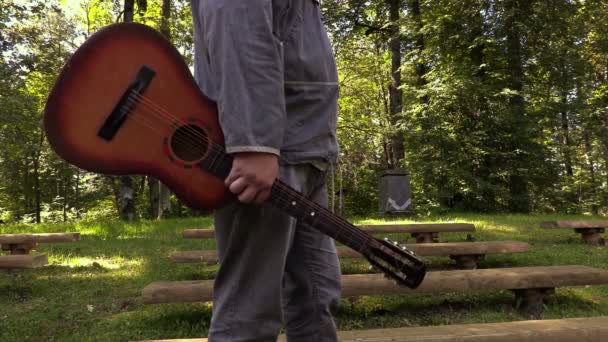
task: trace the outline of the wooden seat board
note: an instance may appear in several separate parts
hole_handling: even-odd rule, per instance
[[[524,342],[550,341],[555,342],[579,341],[584,342],[600,342],[608,340],[608,317],[592,317],[588,318],[575,318],[544,320],[535,320],[493,323],[465,324],[381,329],[338,331],[339,340],[343,342],[476,342],[482,341],[487,342],[509,342],[513,341]],[[196,338],[192,339],[151,340],[141,342],[208,342],[206,338]],[[277,341],[286,342],[285,336],[281,335]]]
[[[481,242],[464,242],[444,243],[422,244],[403,244],[409,249],[422,256],[471,255],[478,255],[508,253],[514,253],[527,252],[529,249],[529,244],[517,241],[483,241]],[[190,251],[174,252],[169,256],[172,261],[176,263],[187,263],[194,262],[215,263],[218,261],[216,251],[212,250],[206,251]],[[345,246],[337,246],[338,255],[342,258],[362,258],[363,256],[357,252]]]
[[[387,279],[381,274],[358,274],[342,276],[342,297],[354,297],[363,295],[384,294],[466,292],[544,288],[555,288],[565,286],[576,286],[608,284],[608,270],[573,265],[571,266],[548,266],[490,269],[428,272],[426,278],[418,288],[413,290],[406,287],[396,285],[393,281]],[[202,302],[212,300],[213,280],[200,280],[196,281],[155,282],[145,287],[142,292],[142,299],[144,303]]]
[[[48,264],[48,258],[46,254],[28,254],[26,255],[6,255],[0,256],[0,269],[6,269],[29,268],[35,268],[43,266]]]
[[[31,234],[0,234],[0,244],[4,245],[15,244],[22,244],[45,243],[53,243],[72,242],[80,240],[80,233],[74,232],[68,233],[53,233]]]
[[[608,228],[608,221],[604,220],[605,221],[583,220],[578,220],[574,221],[547,221],[541,222],[541,227],[550,229],[553,228],[572,228],[576,229],[593,228]]]
[[[475,228],[473,224],[465,223],[430,223],[428,224],[397,224],[375,225],[359,225],[360,228],[372,234],[385,233],[426,233],[449,232],[474,232]]]
[[[363,230],[371,234],[394,233],[427,233],[450,232],[474,232],[475,228],[473,224],[463,223],[444,223],[440,224],[400,224],[378,225],[362,225],[358,226]],[[213,238],[215,237],[215,233],[213,229],[187,229],[183,231],[183,237],[191,239],[202,239]]]

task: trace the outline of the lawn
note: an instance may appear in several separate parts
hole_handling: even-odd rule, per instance
[[[0,272],[0,341],[127,341],[150,339],[206,336],[211,312],[211,303],[143,305],[136,301],[143,287],[154,281],[213,279],[217,267],[191,264],[171,264],[167,257],[172,251],[214,249],[214,240],[186,240],[180,237],[184,228],[211,227],[211,218],[142,221],[132,224],[116,222],[0,226],[0,233],[79,231],[83,235],[80,242],[65,244],[42,244],[37,251],[49,255],[49,265],[40,269]],[[337,318],[339,330],[483,322],[499,322],[525,319],[512,306],[512,294],[508,291],[483,293],[449,293],[440,295],[368,296],[352,300],[343,300]],[[540,221],[562,219],[594,219],[586,216],[526,215],[483,215],[463,214],[438,217],[426,217],[416,222],[466,222],[476,224],[476,240],[518,240],[531,243],[531,252],[508,255],[488,255],[481,268],[522,266],[579,264],[608,269],[608,247],[592,247],[581,244],[579,235],[570,230],[544,230],[539,228]],[[560,288],[547,304],[542,318],[558,318],[608,315],[608,285],[576,288]],[[343,263],[344,274],[368,270],[364,262]],[[431,269],[446,269],[450,261],[444,258],[428,258]],[[465,241],[466,233],[440,234],[442,241]],[[357,219],[355,223],[366,224],[381,223],[385,221],[370,219]],[[408,236],[390,235],[400,241],[414,241]],[[393,220],[405,223],[412,220]]]

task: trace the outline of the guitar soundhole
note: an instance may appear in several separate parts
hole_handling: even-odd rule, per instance
[[[207,140],[208,140],[207,135],[204,129],[196,125],[189,124],[180,127],[176,129],[171,138],[171,149],[176,157],[185,162],[195,162],[201,160],[204,156],[207,150],[208,145]]]

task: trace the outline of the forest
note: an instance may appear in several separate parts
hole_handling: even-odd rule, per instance
[[[321,8],[333,46],[340,74],[338,136],[341,151],[339,161],[328,176],[331,210],[348,215],[376,214],[378,177],[387,169],[403,169],[410,173],[414,211],[419,214],[450,212],[608,214],[608,3],[604,0],[322,0]],[[157,179],[137,175],[117,177],[90,173],[68,164],[55,154],[47,142],[42,124],[46,100],[55,80],[68,58],[90,35],[108,24],[130,20],[154,27],[170,39],[191,66],[193,51],[191,9],[188,0],[5,0],[0,3],[0,217],[3,222],[40,223],[121,218],[125,220],[203,215],[186,207]]]

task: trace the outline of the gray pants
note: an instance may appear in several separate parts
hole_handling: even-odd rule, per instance
[[[218,252],[221,265],[215,281],[214,290],[213,315],[209,335],[210,342],[275,341],[284,322],[288,342],[309,341],[319,342],[337,341],[336,330],[332,315],[340,299],[340,268],[334,241],[311,227],[299,224],[296,220],[269,205],[257,206],[247,205],[234,201],[215,213],[215,226]],[[327,205],[327,191],[325,183],[325,174],[309,164],[282,166],[280,170],[280,179],[313,200],[323,205]]]

